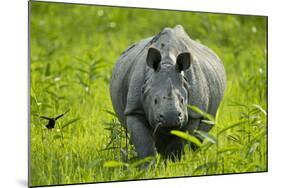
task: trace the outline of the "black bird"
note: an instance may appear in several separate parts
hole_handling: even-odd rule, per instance
[[[66,112],[60,115],[58,115],[58,116],[53,118],[44,116],[40,116],[40,118],[42,118],[48,120],[48,125],[47,123],[46,128],[51,129],[53,129],[55,126],[56,120],[57,120],[62,117],[71,110],[67,110]]]

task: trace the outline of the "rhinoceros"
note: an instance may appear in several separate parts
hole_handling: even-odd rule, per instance
[[[221,61],[215,53],[207,47],[191,39],[186,33],[180,24],[173,28],[164,28],[159,34],[145,39],[128,47],[121,55],[117,61],[113,70],[110,85],[110,91],[113,107],[121,124],[124,126],[129,133],[131,141],[135,148],[139,158],[144,158],[150,156],[155,156],[157,152],[162,156],[173,160],[181,158],[186,141],[174,135],[170,134],[170,130],[178,130],[187,132],[204,140],[196,134],[196,130],[208,132],[213,126],[202,122],[203,116],[187,108],[188,105],[196,106],[203,111],[215,116],[219,105],[222,99],[226,85],[226,77],[224,67]]]

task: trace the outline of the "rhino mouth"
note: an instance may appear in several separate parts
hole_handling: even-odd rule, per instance
[[[182,124],[176,125],[166,125],[161,122],[158,122],[153,129],[153,136],[157,133],[155,132],[168,133],[172,130],[181,130],[182,126]]]
[[[158,128],[162,126],[162,123],[160,122],[158,122],[154,128],[153,132],[153,136],[154,136],[158,129]]]

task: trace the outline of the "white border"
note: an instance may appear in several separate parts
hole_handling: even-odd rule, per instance
[[[114,5],[118,6],[139,7],[143,7],[167,9],[186,10],[196,11],[213,12],[223,12],[241,14],[266,14],[267,12],[264,6],[264,1],[258,0],[225,0],[228,2],[226,3],[221,0],[175,0],[171,1],[157,0],[117,0],[119,1],[113,0],[73,0],[59,0],[56,2],[68,2],[73,3],[77,2],[87,4],[93,4]]]
[[[216,12],[265,15],[269,15],[269,113],[269,172],[261,174],[249,174],[186,178],[127,182],[94,184],[69,186],[70,187],[136,187],[172,187],[176,186],[185,187],[226,187],[230,188],[245,187],[261,187],[274,186],[280,184],[278,180],[280,177],[280,142],[281,124],[279,118],[281,93],[280,92],[280,72],[281,68],[280,55],[280,36],[281,32],[280,27],[280,6],[276,0],[179,0],[168,1],[162,0],[99,0],[64,0],[69,2],[140,7],[186,10],[210,12]],[[27,187],[27,108],[27,73],[28,69],[27,64],[27,46],[28,42],[27,37],[27,1],[17,0],[11,1],[7,0],[1,2],[0,13],[0,43],[1,47],[0,70],[1,101],[0,110],[0,146],[1,150],[0,159],[0,187]]]

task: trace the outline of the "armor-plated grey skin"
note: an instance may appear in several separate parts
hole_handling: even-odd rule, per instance
[[[174,28],[164,28],[158,35],[143,40],[124,51],[118,60],[112,74],[110,86],[111,97],[114,109],[120,121],[127,129],[130,135],[133,144],[140,158],[150,156],[154,156],[158,151],[163,157],[172,159],[179,158],[183,152],[184,140],[170,134],[170,130],[176,130],[187,131],[191,134],[194,134],[194,130],[210,131],[212,125],[202,124],[202,116],[192,111],[187,110],[187,105],[193,105],[214,116],[222,99],[226,84],[226,79],[224,67],[220,60],[215,53],[205,46],[191,39],[185,32],[182,26],[179,25]]]

